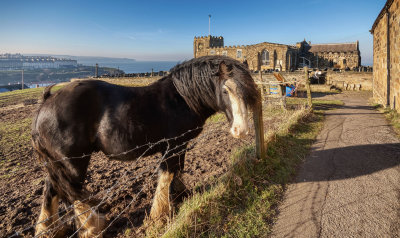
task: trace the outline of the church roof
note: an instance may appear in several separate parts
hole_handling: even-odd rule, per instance
[[[348,52],[357,51],[358,49],[357,41],[352,43],[344,43],[324,44],[313,44],[312,43],[311,48],[309,51],[314,53],[323,52]]]

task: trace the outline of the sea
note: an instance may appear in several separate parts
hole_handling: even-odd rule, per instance
[[[116,58],[98,57],[76,56],[70,56],[60,55],[55,57],[75,59],[78,64],[89,66],[95,66],[96,62],[100,67],[108,67],[117,68],[124,71],[126,73],[141,73],[152,72],[152,70],[155,72],[164,71],[168,71],[172,68],[183,61],[137,61],[133,59],[123,58]],[[53,82],[42,82],[40,83],[24,83],[27,87],[31,88],[48,86],[54,84]]]
[[[175,61],[138,61],[130,59],[114,58],[77,57],[77,63],[88,66],[95,66],[96,62],[100,67],[107,67],[118,68],[126,73],[144,73],[154,71],[154,72],[163,71],[169,71],[171,68],[180,63],[181,62]],[[46,87],[55,83],[38,83],[40,84],[34,83],[28,83],[26,84],[29,88],[42,87]]]

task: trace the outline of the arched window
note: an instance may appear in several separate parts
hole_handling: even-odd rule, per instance
[[[262,65],[269,65],[270,62],[269,57],[269,52],[267,50],[263,50],[261,54],[261,59]]]

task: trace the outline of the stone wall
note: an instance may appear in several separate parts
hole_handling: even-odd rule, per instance
[[[299,70],[300,71],[290,72],[280,72],[281,75],[287,80],[294,80],[292,79],[300,80],[304,79],[304,72]],[[262,80],[265,81],[276,81],[276,79],[273,73],[263,73],[262,76]],[[259,73],[252,73],[252,76],[254,80],[259,81],[260,79]]]
[[[107,82],[114,84],[126,86],[147,86],[158,80],[162,78],[161,76],[154,76],[152,77],[124,77],[104,78],[74,78],[69,81],[73,82],[76,81],[92,79],[95,80],[99,80]]]
[[[312,59],[312,65],[319,66],[317,67],[322,68],[326,67],[328,68],[333,66],[336,65],[340,68],[343,69],[347,67],[351,69],[356,68],[360,66],[360,57],[359,52],[318,52],[320,53],[315,53]]]
[[[390,104],[392,108],[400,112],[400,47],[399,49],[400,43],[400,24],[399,26],[400,18],[400,0],[395,0],[391,6],[389,10],[390,18],[389,24],[390,28],[389,32],[390,44],[389,42],[390,50]]]
[[[328,71],[325,76],[326,80],[326,85],[332,85],[343,90],[372,90],[372,72],[356,72],[348,71],[340,72]],[[281,75],[287,80],[291,80],[295,79],[298,81],[304,79],[304,72],[300,70],[293,72],[281,72]],[[265,81],[275,81],[276,79],[273,73],[262,74],[262,79]],[[255,81],[261,80],[259,74],[253,73],[252,76]],[[310,78],[313,74],[313,72],[310,72]]]
[[[390,107],[400,112],[400,66],[399,62],[400,56],[400,50],[399,46],[400,42],[399,38],[400,28],[399,24],[400,18],[400,0],[396,0],[392,1],[388,1],[376,20],[371,30],[374,39],[373,41],[374,47],[373,51],[374,55],[374,62],[373,66],[374,70],[373,75],[373,97],[376,102],[385,105],[390,105]],[[387,80],[388,72],[387,68],[388,64],[387,60],[388,46],[389,45],[390,58],[389,63],[390,74],[389,97],[389,104],[388,102],[387,87],[388,89]],[[387,37],[388,36],[387,27],[388,21],[387,14],[389,14],[389,43]],[[388,13],[385,11],[387,7]]]
[[[358,72],[346,71],[342,72],[328,71],[326,75],[326,84],[331,85],[332,85],[343,90],[372,90],[373,86],[373,76],[372,72]]]

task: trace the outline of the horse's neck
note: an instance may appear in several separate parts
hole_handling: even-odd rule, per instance
[[[170,108],[169,109],[171,113],[181,113],[183,110],[185,114],[190,114],[190,118],[181,118],[184,120],[189,120],[189,119],[198,121],[203,124],[207,118],[214,114],[215,114],[215,110],[210,107],[205,106],[201,111],[197,113],[190,108],[187,104],[183,98],[178,92],[174,85],[172,79],[168,77],[163,79],[156,82],[148,87],[148,90],[160,97],[157,97],[159,105],[165,105],[169,102],[173,102],[177,104]]]

